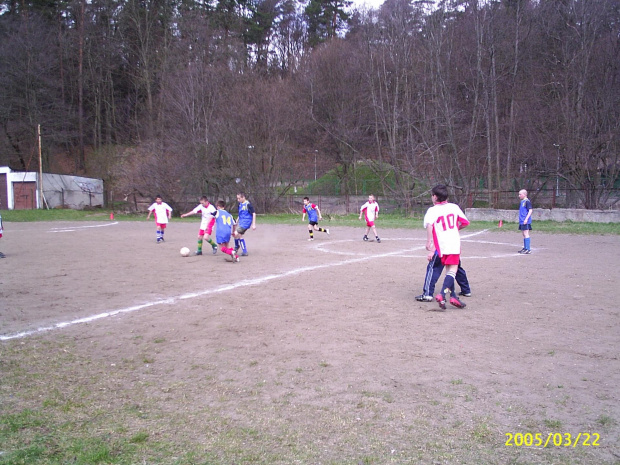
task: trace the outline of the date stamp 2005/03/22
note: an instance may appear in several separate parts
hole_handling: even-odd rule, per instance
[[[596,433],[589,433],[581,432],[574,435],[570,433],[556,433],[550,432],[545,435],[541,433],[504,433],[507,438],[504,446],[531,447],[576,447],[580,444],[582,447],[599,446],[600,434]]]

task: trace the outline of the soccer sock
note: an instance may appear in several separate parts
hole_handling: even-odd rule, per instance
[[[207,241],[213,248],[217,248],[217,246],[215,242],[211,239],[208,239]]]
[[[530,239],[529,237],[524,239],[524,247],[525,249],[530,250]]]
[[[326,232],[326,228],[319,227],[317,230],[317,231],[322,232]]]
[[[450,291],[450,295],[454,295],[454,291],[455,273],[453,272],[448,272],[445,278],[441,289],[441,293],[445,296],[446,291]]]
[[[311,238],[313,238],[313,230],[309,230],[310,239]]]
[[[220,250],[224,253],[232,256],[234,252],[234,250],[233,248],[229,248],[223,245],[222,245]]]
[[[235,239],[234,242],[234,247],[235,249],[239,249],[240,245],[240,239]]]
[[[201,252],[202,251],[203,241],[202,239],[199,239],[197,243],[198,243],[197,250],[199,252]]]
[[[240,242],[243,253],[247,253],[247,249],[245,239],[240,239]]]

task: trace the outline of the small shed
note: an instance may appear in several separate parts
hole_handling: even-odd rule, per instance
[[[39,176],[37,172],[24,172],[14,171],[7,167],[0,167],[0,209],[10,210],[17,209],[60,208],[82,209],[90,207],[100,207],[104,206],[103,183],[102,179],[89,178],[77,176],[42,173],[43,200],[39,198]]]

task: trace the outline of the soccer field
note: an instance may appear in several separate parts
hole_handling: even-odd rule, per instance
[[[261,225],[246,234],[249,256],[234,264],[222,254],[180,257],[181,246],[194,250],[198,224],[172,221],[161,244],[156,244],[153,222],[79,222],[11,223],[0,245],[7,258],[0,261],[0,463],[74,463],[219,464],[556,463],[611,464],[620,462],[620,311],[614,301],[620,278],[620,236],[581,236],[532,233],[532,255],[517,255],[523,243],[519,231],[463,231],[462,259],[473,289],[466,308],[438,312],[436,303],[417,303],[426,267],[425,230],[379,230],[383,243],[361,241],[364,228],[336,228],[308,243],[306,225]],[[74,459],[97,447],[106,451],[102,460]],[[39,447],[28,456],[25,451],[35,443]]]

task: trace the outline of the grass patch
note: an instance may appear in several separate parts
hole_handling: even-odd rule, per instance
[[[109,211],[65,210],[8,210],[2,212],[3,221],[7,222],[65,221],[109,221]],[[535,221],[535,231],[560,234],[605,235],[620,235],[620,225],[613,223],[589,223],[542,221]],[[400,213],[381,214],[377,224],[378,228],[387,229],[423,229],[423,215],[412,216]],[[325,214],[321,224],[328,227],[363,227],[364,223],[360,221],[358,214],[340,215],[333,215]],[[281,214],[258,214],[257,224],[277,224],[300,225],[300,214],[279,213]],[[487,229],[501,231],[517,232],[517,222],[504,222],[501,230],[497,227],[497,223],[493,221],[476,221],[471,223],[467,230],[478,230]],[[115,213],[115,221],[146,221],[146,214],[129,214]],[[174,217],[171,222],[197,222],[196,218],[189,217],[184,219]]]

